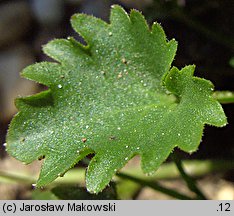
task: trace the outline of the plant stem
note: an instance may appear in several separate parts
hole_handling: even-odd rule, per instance
[[[228,91],[215,91],[213,95],[213,97],[219,101],[219,102],[223,104],[227,104],[234,103],[234,92]]]
[[[234,161],[226,160],[201,160],[203,161],[195,160],[184,160],[183,164],[188,172],[194,177],[200,177],[213,172],[225,172],[228,170],[234,169]],[[148,180],[152,181],[162,179],[177,179],[180,175],[174,163],[169,162],[162,164],[158,171],[154,175],[150,176],[146,176],[141,170],[140,166],[129,167],[129,168],[124,170],[124,174],[135,176],[139,178]],[[12,170],[10,171],[0,170],[0,183],[15,183],[28,184],[35,183],[37,178],[38,178],[38,174],[33,175],[35,176],[30,176],[21,172]],[[56,184],[71,184],[84,183],[85,168],[81,168],[77,169],[72,169],[67,172],[64,177],[58,178],[53,182],[52,181],[51,185]]]
[[[175,151],[172,155],[171,153],[171,157],[175,163],[180,173],[182,178],[183,178],[187,185],[189,189],[197,195],[197,199],[207,200],[205,199],[207,199],[200,189],[197,186],[195,180],[186,173],[183,167],[182,163],[180,159],[175,153]]]
[[[2,181],[8,183],[10,183],[15,182],[27,184],[31,184],[35,182],[36,181],[33,177],[29,176],[25,176],[21,175],[18,173],[11,173],[3,171],[0,170],[0,177],[6,181]],[[1,183],[1,178],[0,181]]]
[[[25,175],[27,174],[22,175],[22,174],[16,171],[12,172],[0,170],[0,183],[11,184],[19,184],[30,185],[37,182],[37,175],[33,176]],[[85,169],[81,169],[73,169],[67,172],[64,177],[58,178],[46,187],[51,187],[55,185],[68,184],[80,184],[84,183],[85,171]]]
[[[155,190],[163,193],[175,198],[182,200],[191,200],[192,198],[188,196],[171,189],[166,188],[162,186],[155,182],[149,181],[139,178],[122,173],[117,173],[116,175],[121,178],[127,179],[139,184],[143,186],[147,186]]]

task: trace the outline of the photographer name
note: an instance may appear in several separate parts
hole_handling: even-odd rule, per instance
[[[20,211],[23,212],[60,212],[64,211],[73,212],[84,212],[89,211],[100,212],[105,211],[103,212],[110,211],[108,212],[116,211],[116,208],[115,203],[101,204],[90,204],[78,203],[80,204],[74,203],[67,203],[67,205],[61,204],[52,204],[48,203],[44,204],[30,204],[22,203],[22,204],[19,208]]]

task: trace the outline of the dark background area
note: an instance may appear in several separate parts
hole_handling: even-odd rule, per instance
[[[229,90],[234,91],[234,68],[230,65],[234,57],[234,0],[147,0],[143,1],[131,0],[108,1],[102,0],[13,0],[1,0],[0,3],[0,142],[4,143],[8,125],[13,115],[17,112],[13,102],[14,98],[20,95],[28,95],[40,91],[43,87],[22,79],[19,76],[20,71],[26,66],[35,62],[50,60],[41,52],[41,46],[50,40],[56,38],[65,38],[68,36],[73,36],[80,40],[82,39],[72,30],[69,20],[72,14],[79,12],[89,13],[108,21],[111,4],[121,4],[128,12],[132,7],[141,10],[150,25],[154,21],[161,23],[169,40],[175,38],[178,42],[178,48],[176,57],[173,65],[180,67],[191,64],[196,64],[196,70],[195,75],[201,77],[211,80],[215,86],[215,90]],[[234,156],[234,104],[227,105],[223,105],[229,124],[223,128],[218,128],[207,126],[205,127],[203,139],[199,151],[191,155],[181,153],[185,158],[214,159],[229,159],[233,160]],[[0,155],[1,159],[7,157],[3,145],[0,145]]]

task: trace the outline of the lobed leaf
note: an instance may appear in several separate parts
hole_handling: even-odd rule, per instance
[[[42,48],[46,54],[58,62],[56,63],[38,63],[28,67],[23,71],[22,76],[48,86],[49,90],[29,97],[16,99],[19,112],[11,122],[7,137],[7,151],[14,157],[26,163],[30,163],[35,160],[45,158],[37,184],[38,187],[44,186],[60,176],[80,160],[90,153],[95,153],[88,167],[86,175],[86,185],[89,192],[98,193],[109,183],[113,175],[133,157],[138,154],[142,157],[142,168],[145,173],[152,173],[161,165],[176,146],[189,153],[196,151],[201,139],[204,125],[225,126],[226,118],[221,106],[212,96],[213,88],[212,82],[193,76],[195,66],[188,66],[180,70],[171,66],[178,45],[175,40],[168,41],[160,25],[155,22],[150,30],[140,11],[132,10],[129,16],[120,6],[113,6],[109,24],[99,19],[83,14],[77,14],[72,17],[71,22],[73,27],[87,42],[86,46],[79,43],[72,38],[52,41]]]

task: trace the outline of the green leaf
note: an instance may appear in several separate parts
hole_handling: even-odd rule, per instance
[[[204,124],[222,126],[226,125],[226,118],[221,106],[212,96],[213,86],[209,81],[193,76],[195,66],[188,66],[180,70],[174,67],[170,69],[178,45],[175,40],[168,41],[161,26],[155,22],[150,30],[142,14],[134,10],[128,15],[120,6],[113,6],[111,12],[110,25],[101,20],[84,14],[77,14],[72,17],[72,27],[87,41],[87,46],[82,45],[72,38],[55,40],[48,43],[43,49],[46,54],[57,61],[57,63],[42,62],[29,66],[23,71],[22,76],[48,86],[49,90],[29,97],[17,99],[16,105],[20,111],[11,122],[7,137],[7,151],[14,157],[26,163],[30,163],[35,160],[45,158],[36,187],[44,186],[63,174],[80,160],[90,153],[95,153],[88,167],[86,175],[86,185],[88,190],[95,193],[100,192],[110,181],[113,175],[121,168],[134,156],[138,154],[142,156],[142,168],[145,173],[152,173],[161,165],[176,146],[189,153],[196,151],[201,140]]]

